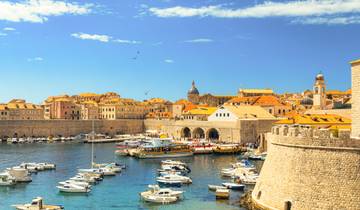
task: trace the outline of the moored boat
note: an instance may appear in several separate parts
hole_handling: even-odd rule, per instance
[[[148,202],[164,204],[174,203],[180,199],[183,193],[183,191],[175,191],[171,189],[167,188],[161,188],[157,185],[149,185],[149,190],[144,192],[140,193],[141,198],[146,201]]]
[[[168,174],[170,175],[161,176],[157,178],[157,182],[160,184],[170,185],[187,184],[191,184],[192,182],[192,181],[189,177],[173,174]]]
[[[216,198],[219,199],[229,199],[230,195],[230,190],[228,189],[217,189],[216,192]]]
[[[56,187],[58,188],[60,192],[69,193],[89,193],[91,191],[89,187],[83,187],[78,185],[72,184],[67,184],[63,185],[60,185]]]
[[[209,190],[212,191],[216,191],[218,189],[227,189],[227,188],[223,186],[213,185],[208,185]]]
[[[133,155],[138,158],[142,159],[151,158],[173,158],[184,157],[193,156],[193,152],[189,145],[178,143],[174,143],[170,140],[166,139],[165,140],[161,139],[153,139],[153,140],[146,144],[141,146],[135,151]]]
[[[233,154],[241,152],[242,150],[241,146],[237,144],[219,144],[215,146],[214,147],[213,149],[214,153],[221,154]]]
[[[0,186],[11,186],[15,184],[16,184],[15,178],[11,176],[8,172],[2,172],[4,173],[0,173]]]
[[[228,189],[235,190],[243,191],[245,187],[245,185],[233,183],[223,183],[222,185]]]
[[[11,206],[15,208],[18,210],[59,210],[64,209],[64,207],[59,205],[47,205],[43,204],[43,198],[40,197],[36,198],[29,204],[17,205],[15,205]]]

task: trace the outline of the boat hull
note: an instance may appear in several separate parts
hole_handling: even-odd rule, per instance
[[[194,155],[194,153],[192,152],[188,152],[186,153],[176,153],[160,154],[138,154],[137,157],[141,159],[152,159],[169,158],[174,158],[189,157]]]

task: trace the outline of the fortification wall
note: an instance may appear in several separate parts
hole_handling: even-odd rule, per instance
[[[11,120],[7,121],[0,121],[0,137],[12,137],[17,135],[18,137],[25,136],[51,136],[49,135],[58,136],[66,136],[77,135],[81,133],[90,133],[92,130],[92,121],[84,120],[18,120]],[[95,131],[98,133],[106,133],[110,135],[119,134],[127,134],[140,133],[144,131],[143,120],[95,120],[94,123]]]
[[[260,207],[264,209],[286,209],[286,202],[291,202],[291,209],[360,209],[360,141],[350,139],[350,130],[340,130],[337,134],[325,129],[316,130],[311,128],[301,127],[275,126],[267,136],[270,142],[268,155],[261,172],[259,180],[254,189],[252,195],[253,201]]]

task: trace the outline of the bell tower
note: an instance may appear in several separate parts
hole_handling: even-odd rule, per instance
[[[313,109],[321,110],[326,108],[326,86],[324,78],[324,76],[321,72],[316,76],[313,92],[314,92],[313,97]]]

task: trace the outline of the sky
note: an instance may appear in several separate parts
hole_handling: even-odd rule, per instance
[[[210,93],[217,95],[236,95],[239,88],[271,88],[278,93],[289,92],[298,92],[312,88],[316,74],[322,72],[325,76],[328,89],[336,89],[345,90],[351,87],[351,74],[349,62],[360,58],[360,0],[305,0],[301,1],[259,0],[199,0],[195,1],[175,0],[67,0],[0,0],[0,104],[15,98],[22,98],[34,103],[41,103],[47,96],[66,94],[72,95],[84,92],[104,93],[109,91],[118,92],[122,97],[140,100],[155,97],[162,97],[173,101],[184,98],[194,79],[201,94]]]

